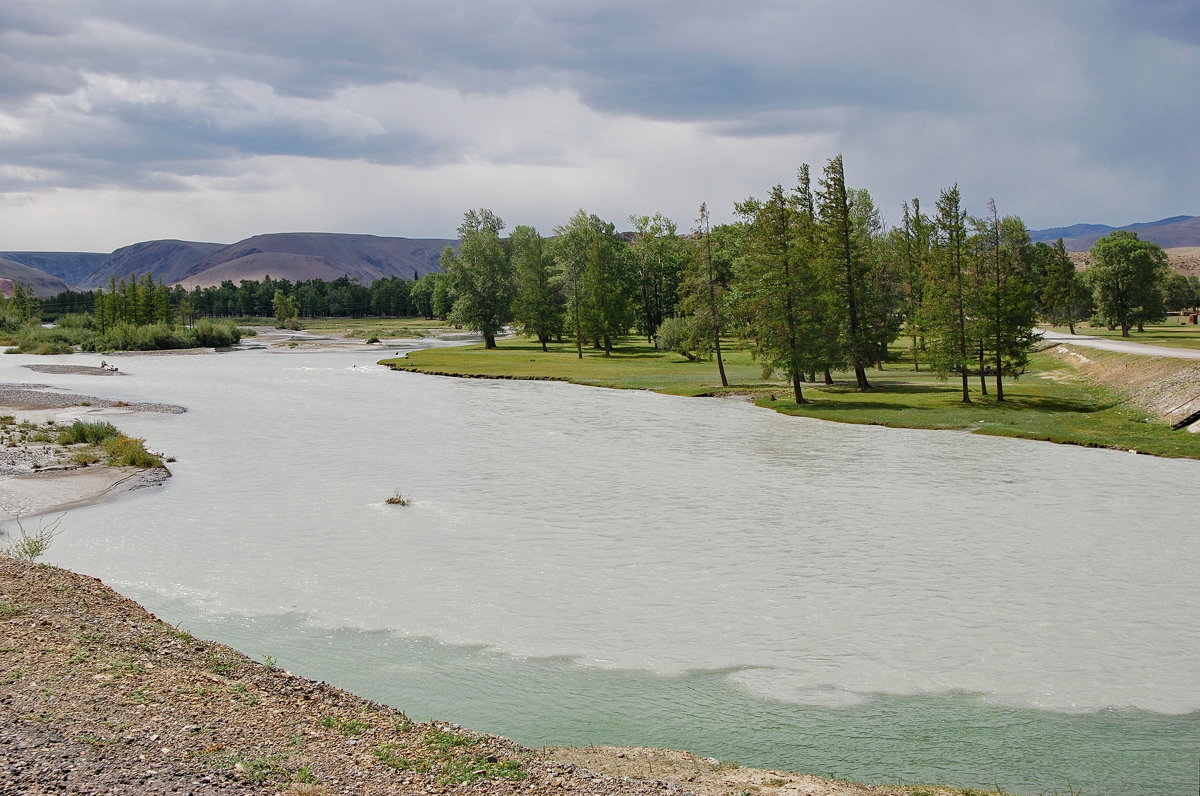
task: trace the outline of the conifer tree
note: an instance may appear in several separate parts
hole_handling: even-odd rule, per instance
[[[956,185],[941,192],[936,207],[934,246],[927,273],[925,299],[922,316],[931,363],[941,377],[957,372],[961,376],[962,403],[971,403],[968,380],[974,341],[969,319],[970,255],[967,244],[967,214],[961,207],[961,195]]]
[[[841,337],[846,354],[854,370],[857,388],[863,391],[871,388],[866,376],[865,365],[872,360],[872,344],[862,316],[865,285],[868,269],[862,248],[861,236],[857,234],[850,193],[845,184],[843,161],[840,155],[827,163],[817,196],[817,212],[819,223],[821,249],[831,281],[837,292],[840,306],[844,311]]]
[[[1052,323],[1067,325],[1071,334],[1076,334],[1075,322],[1086,317],[1090,309],[1091,295],[1084,280],[1067,253],[1063,239],[1059,237],[1052,248],[1052,254],[1048,259],[1041,298],[1041,302],[1045,319]]]

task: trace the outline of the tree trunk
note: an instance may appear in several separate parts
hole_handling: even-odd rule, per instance
[[[831,385],[834,383],[831,372],[827,366],[824,370],[824,383],[827,385]]]
[[[969,395],[969,389],[968,374],[965,367],[961,369],[961,376],[962,398],[961,403],[973,403]]]
[[[798,404],[804,404],[809,402],[803,397],[801,382],[801,375],[798,373],[794,373],[792,377],[792,383],[795,401]]]
[[[496,349],[495,335],[492,333],[484,333],[485,349]]]
[[[996,402],[1005,402],[1003,389],[1002,366],[1001,356],[998,353],[995,360],[996,372],[995,376],[996,392]]]

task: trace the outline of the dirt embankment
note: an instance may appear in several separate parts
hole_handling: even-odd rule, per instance
[[[1152,415],[1171,424],[1200,409],[1200,362],[1162,357],[1138,356],[1072,346],[1066,344],[1057,346],[1050,350],[1092,379],[1112,391],[1123,396]]]
[[[1200,276],[1200,247],[1179,247],[1165,249],[1168,259],[1168,264],[1171,269],[1183,274]],[[1088,252],[1068,252],[1069,256],[1078,269],[1085,269],[1090,263],[1090,257]]]
[[[249,659],[226,646],[197,639],[164,623],[93,578],[0,555],[0,773],[0,794],[365,794],[574,794],[662,796],[692,792],[706,796],[739,794],[799,796],[957,794],[958,790],[863,785],[739,767],[668,750],[594,748],[533,751],[508,741],[441,723],[412,723],[402,712]]]

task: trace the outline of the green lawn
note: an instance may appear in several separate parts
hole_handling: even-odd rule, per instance
[[[932,429],[964,429],[972,432],[1101,447],[1131,449],[1162,456],[1200,458],[1200,435],[1177,431],[1127,404],[1118,396],[1090,382],[1050,354],[1035,353],[1025,376],[1006,383],[1004,404],[980,395],[978,378],[971,381],[972,404],[962,404],[958,382],[940,380],[924,370],[916,372],[909,363],[888,363],[883,370],[871,370],[867,373],[875,390],[857,393],[851,373],[835,373],[835,385],[805,385],[804,394],[812,403],[799,405],[792,401],[790,387],[779,380],[765,379],[745,348],[731,345],[725,361],[731,388],[721,389],[715,362],[690,362],[675,354],[664,353],[630,337],[610,357],[586,348],[583,360],[577,358],[573,345],[552,344],[547,353],[533,340],[517,338],[500,341],[500,348],[487,352],[481,345],[416,351],[404,359],[386,359],[381,362],[394,368],[429,373],[525,379],[554,379],[595,386],[649,390],[685,396],[748,394],[760,405],[783,413],[840,422]]]
[[[1105,338],[1120,339],[1146,344],[1180,348],[1200,349],[1200,325],[1184,324],[1177,318],[1172,318],[1166,323],[1145,325],[1145,332],[1137,332],[1136,328],[1130,329],[1130,338],[1122,338],[1120,329],[1111,330],[1103,326],[1096,327],[1085,324],[1076,324],[1076,330],[1078,334]],[[1056,332],[1069,333],[1068,326],[1046,326]]]
[[[441,320],[427,320],[423,318],[322,318],[318,319],[300,319],[303,329],[310,332],[354,338],[368,339],[373,336],[382,339],[417,338],[440,332],[452,331],[452,327],[446,322]]]

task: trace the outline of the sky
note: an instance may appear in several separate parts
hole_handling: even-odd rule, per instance
[[[1200,213],[1200,7],[1198,0],[798,0],[723,2],[708,0],[6,0],[0,7],[0,250],[108,251],[137,241],[169,238],[226,243],[267,232],[314,231],[451,239],[468,208],[491,208],[511,227],[529,223],[548,235],[581,207],[629,230],[629,216],[661,212],[689,230],[705,201],[715,222],[734,221],[734,202],[794,184],[798,165],[809,162],[816,176],[831,157],[844,156],[848,184],[869,190],[888,223],[899,221],[901,203],[916,197],[931,209],[941,189],[958,183],[968,210],[982,215],[988,198],[1035,229],[1084,222],[1114,225]]]

